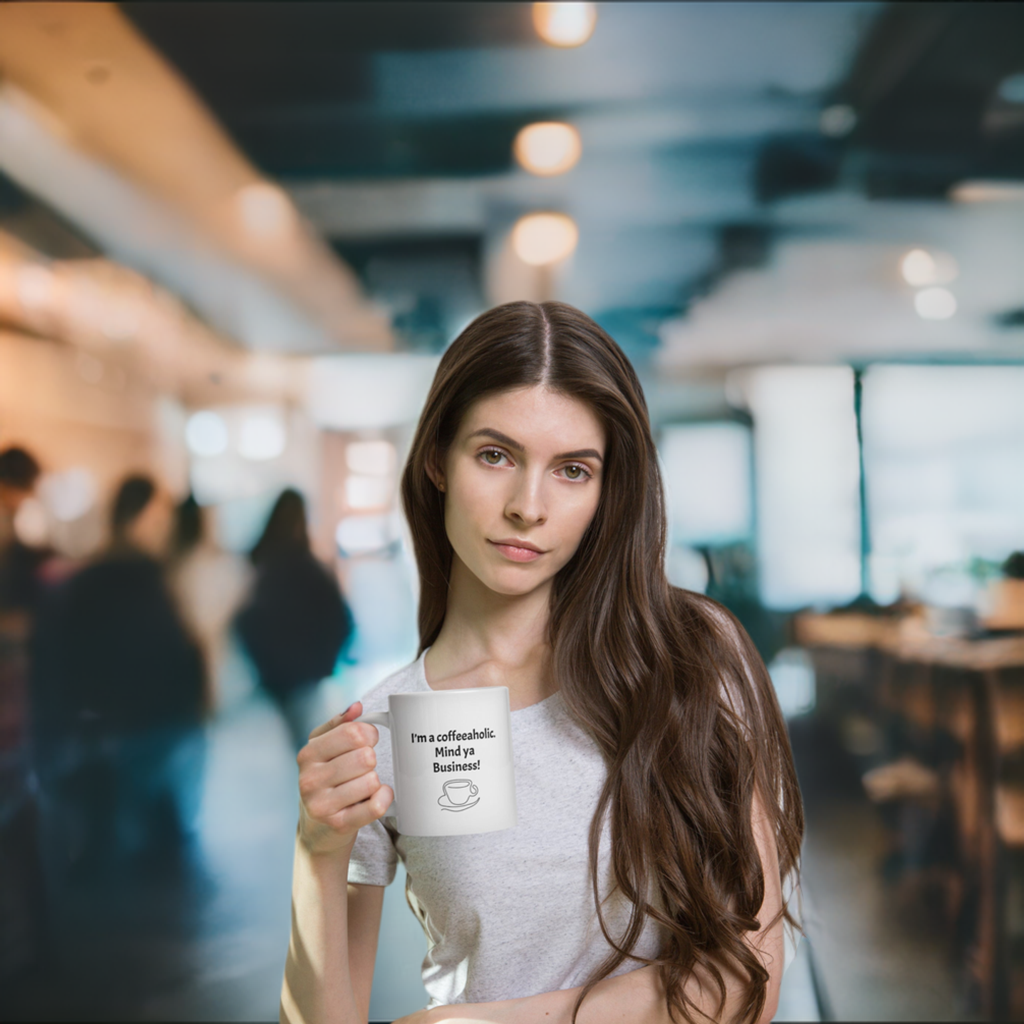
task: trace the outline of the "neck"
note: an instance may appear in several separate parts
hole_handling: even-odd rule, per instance
[[[427,657],[428,678],[432,686],[439,689],[492,685],[508,685],[512,708],[524,707],[550,696],[557,688],[549,676],[550,651],[546,636],[552,582],[524,595],[503,595],[486,588],[456,555],[453,559],[448,602],[444,624]]]

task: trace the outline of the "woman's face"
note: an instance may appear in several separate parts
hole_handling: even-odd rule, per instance
[[[469,407],[447,456],[440,484],[444,486],[446,530],[456,556],[485,586],[502,595],[522,595],[548,582],[571,559],[598,507],[606,440],[604,428],[592,408],[582,401],[537,385],[485,396]]]

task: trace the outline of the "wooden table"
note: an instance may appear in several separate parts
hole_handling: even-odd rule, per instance
[[[870,649],[883,654],[883,670],[878,680],[872,680],[879,704],[892,708],[900,705],[893,693],[899,666],[909,667],[928,693],[934,695],[934,669],[953,670],[967,682],[944,725],[964,744],[965,798],[954,799],[968,862],[972,865],[979,896],[974,953],[983,1014],[993,1020],[1011,1019],[1009,944],[1005,919],[1005,854],[1007,845],[1015,845],[1019,825],[1016,805],[1020,793],[999,791],[1001,757],[1024,746],[1024,689],[1009,690],[1001,685],[1001,672],[1024,667],[1024,635],[977,638],[934,636],[925,629],[923,620],[913,617],[875,617],[859,614],[798,615],[794,623],[797,642],[806,647],[857,650]],[[904,713],[917,724],[927,726],[936,709],[934,701],[916,701],[913,682],[907,689]]]

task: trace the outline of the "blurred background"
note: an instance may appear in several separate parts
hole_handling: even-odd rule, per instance
[[[275,1020],[288,935],[297,749],[308,730],[415,656],[417,581],[396,485],[439,354],[474,316],[500,301],[556,298],[579,306],[615,336],[643,379],[669,494],[671,581],[719,598],[741,618],[767,662],[789,725],[808,816],[802,869],[806,937],[784,983],[778,1020],[1007,1020],[1024,1018],[1024,102],[1024,5],[1009,3],[286,3],[11,4],[0,7],[0,1014],[6,1020]],[[418,972],[426,940],[405,904],[401,875],[387,892],[370,1019],[388,1021],[426,1003]]]

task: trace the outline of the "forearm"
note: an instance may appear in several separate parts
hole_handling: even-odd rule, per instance
[[[312,854],[298,837],[296,841],[293,874],[291,934],[283,982],[280,1013],[281,1024],[363,1024],[356,1004],[349,967],[348,942],[348,854]]]
[[[587,996],[576,1018],[578,1024],[679,1024],[679,1016],[674,1022],[669,1015],[659,968],[645,967],[598,982]],[[471,1024],[537,1024],[571,1024],[573,1007],[582,988],[578,987],[524,998],[485,1003],[463,1004],[436,1008],[422,1024]],[[697,1020],[731,1021],[735,1019],[745,995],[745,985],[736,973],[722,970],[727,992],[724,1006],[719,1011],[719,990],[709,976],[691,976],[684,991],[700,1012],[695,1015]],[[758,1024],[766,1024],[774,1017],[775,1001],[770,994]]]

